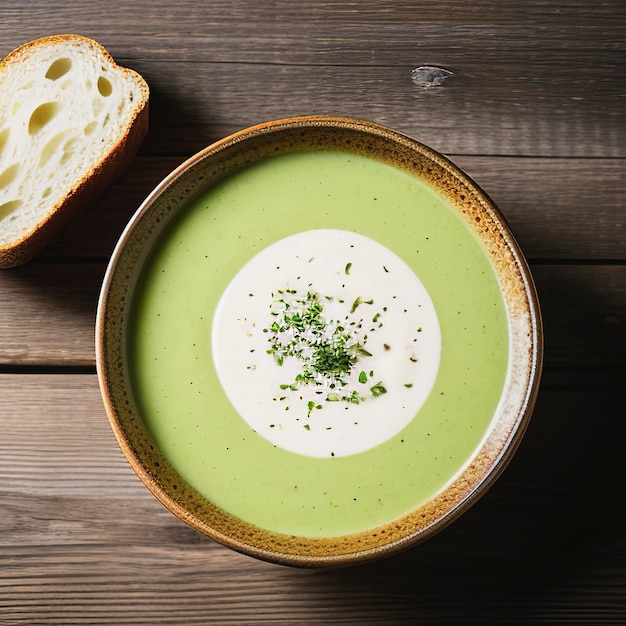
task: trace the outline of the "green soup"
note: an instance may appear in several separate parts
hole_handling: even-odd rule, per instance
[[[401,170],[369,158],[346,153],[315,151],[276,156],[251,166],[217,184],[190,205],[159,241],[145,267],[134,298],[129,350],[132,384],[145,424],[169,462],[190,485],[224,510],[263,529],[308,537],[328,537],[354,533],[388,523],[433,497],[465,467],[488,431],[502,392],[507,370],[509,343],[507,319],[501,292],[486,250],[449,200],[422,181]],[[220,297],[238,271],[261,250],[290,235],[314,229],[337,229],[362,234],[389,248],[413,270],[427,290],[437,312],[441,333],[441,357],[435,385],[418,413],[400,433],[367,451],[337,458],[317,458],[283,450],[254,431],[233,408],[218,379],[212,355],[211,336],[213,317]]]

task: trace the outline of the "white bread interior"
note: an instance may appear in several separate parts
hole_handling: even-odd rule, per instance
[[[116,64],[107,51],[94,41],[75,35],[58,35],[37,40],[15,50],[0,65],[0,267],[9,267],[20,264],[31,258],[54,237],[70,214],[101,193],[128,164],[147,132],[148,86],[140,75]]]

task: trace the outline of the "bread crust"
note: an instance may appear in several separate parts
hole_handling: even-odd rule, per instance
[[[79,35],[63,34],[44,37],[27,43],[13,51],[0,62],[0,76],[9,64],[27,61],[33,49],[40,46],[55,46],[62,43],[80,41],[112,64],[116,69],[130,77],[137,86],[141,95],[139,102],[134,102],[133,113],[126,127],[110,150],[83,176],[77,180],[66,196],[52,205],[44,217],[20,238],[5,245],[0,245],[0,269],[5,269],[21,265],[29,261],[56,238],[68,220],[76,215],[100,196],[121,174],[129,165],[135,156],[148,131],[149,119],[149,88],[142,76],[133,70],[118,65],[107,50],[97,42]]]

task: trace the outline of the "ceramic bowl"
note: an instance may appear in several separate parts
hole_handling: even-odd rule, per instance
[[[358,563],[396,553],[434,535],[465,512],[494,483],[514,454],[528,424],[538,391],[542,362],[542,327],[536,291],[526,260],[501,214],[486,194],[448,159],[410,137],[367,121],[329,117],[300,117],[257,125],[220,140],[186,161],[159,184],[140,207],[120,238],[107,270],[98,306],[96,339],[97,369],[106,411],[121,449],[141,481],[169,511],[198,531],[231,548],[254,557],[286,565],[324,567]],[[224,409],[228,402],[207,402],[194,418],[205,434],[208,447],[203,454],[201,439],[188,434],[189,442],[207,473],[198,484],[186,466],[177,465],[165,431],[151,427],[146,411],[172,412],[164,418],[175,424],[179,417],[164,400],[168,390],[140,400],[135,381],[139,366],[132,354],[134,335],[147,321],[135,311],[137,294],[151,274],[145,272],[158,248],[196,200],[230,179],[272,159],[313,152],[328,152],[373,160],[424,183],[468,229],[493,270],[505,310],[508,353],[496,402],[484,417],[482,432],[457,437],[451,445],[466,449],[459,463],[441,478],[433,493],[382,517],[359,520],[358,513],[352,516],[353,526],[332,526],[340,529],[301,532],[281,523],[292,514],[281,512],[280,493],[269,494],[265,507],[277,509],[268,519],[277,519],[276,524],[244,520],[245,515],[214,498],[212,493],[231,492],[245,500],[247,490],[258,489],[255,481],[272,462],[272,454],[291,455],[284,467],[295,467],[293,481],[323,480],[325,463],[336,463],[337,481],[362,481],[356,486],[367,499],[368,484],[375,496],[379,470],[388,473],[377,500],[398,496],[409,500],[420,475],[430,472],[429,465],[419,466],[420,443],[415,441],[405,463],[399,455],[393,469],[380,467],[381,462],[364,464],[368,451],[339,459],[310,460],[272,445],[251,428],[245,437],[269,455],[256,466],[255,454],[230,442],[219,424],[225,410],[232,422],[238,420],[237,412]],[[259,250],[243,249],[237,224],[203,234],[208,251],[218,237],[231,251],[250,257]],[[447,432],[464,433],[464,405],[461,401],[450,416],[447,404],[438,404]],[[303,223],[285,221],[288,233],[320,226],[335,227],[333,215],[320,206],[325,222]],[[208,269],[189,269],[179,277],[193,292]],[[215,439],[226,437],[222,444],[241,456],[227,464],[215,451]],[[376,238],[376,219],[382,229],[391,227],[384,211],[370,219],[369,236]],[[210,323],[212,311],[208,309],[203,360],[210,370]],[[445,237],[432,254],[443,254],[454,266],[456,249],[445,250]],[[255,229],[245,220],[238,223],[250,241]],[[239,465],[247,467],[241,481],[228,474]],[[414,235],[423,253],[428,245],[417,231]],[[272,221],[271,205],[264,205],[265,220]],[[446,334],[442,330],[443,360],[448,348]],[[480,385],[475,386],[466,398],[480,396]],[[220,274],[220,261],[213,261],[210,270]],[[327,491],[322,482],[315,497]],[[406,206],[402,214],[410,215],[414,207]],[[392,440],[405,442],[401,433]],[[196,358],[190,346],[188,359]],[[354,468],[360,477],[349,477]],[[187,324],[183,310],[181,324]],[[305,499],[302,508],[312,503]]]

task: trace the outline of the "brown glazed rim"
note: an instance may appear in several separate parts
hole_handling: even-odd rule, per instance
[[[448,159],[410,137],[369,121],[327,116],[303,116],[256,125],[222,139],[191,157],[163,180],[147,198],[126,227],[114,251],[105,276],[98,306],[96,325],[96,357],[98,376],[106,411],[120,447],[139,478],[166,508],[198,531],[242,553],[280,564],[313,567],[349,565],[393,554],[435,534],[468,509],[494,482],[512,457],[526,429],[537,396],[543,360],[543,335],[541,317],[535,287],[526,261],[505,220],[488,196]],[[130,387],[125,350],[125,337],[132,294],[140,269],[157,237],[182,208],[198,194],[225,177],[257,161],[279,154],[312,149],[349,151],[375,157],[426,180],[453,203],[486,246],[494,266],[505,301],[510,333],[510,363],[503,396],[484,441],[463,470],[432,500],[396,520],[378,528],[341,537],[313,538],[288,535],[259,528],[224,512],[185,483],[163,456],[143,424]]]

